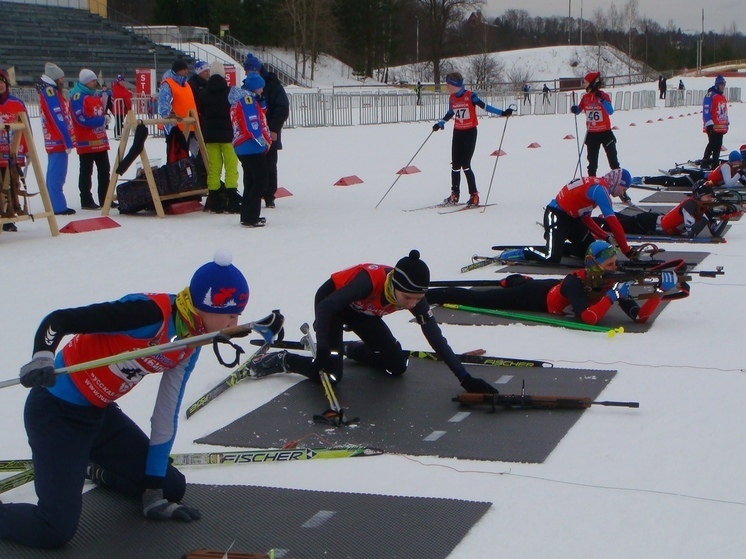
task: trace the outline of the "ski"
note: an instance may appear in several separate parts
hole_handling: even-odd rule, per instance
[[[171,463],[175,466],[227,465],[273,462],[288,462],[355,457],[365,457],[382,455],[384,451],[379,448],[364,446],[341,446],[339,447],[302,448],[276,448],[210,452],[176,453],[170,455]],[[21,469],[21,472],[0,481],[0,493],[13,489],[33,480],[34,476],[32,460],[1,460],[0,465],[0,470],[9,471],[11,466],[15,469]]]
[[[251,340],[251,342],[258,342],[262,346],[241,365],[232,372],[223,380],[188,407],[186,411],[186,418],[188,419],[195,413],[204,407],[228,389],[250,375],[250,371],[249,366],[253,359],[267,352],[272,346],[262,340]]]
[[[19,471],[27,469],[32,467],[32,464],[30,460],[0,460],[0,472]]]
[[[487,266],[491,264],[495,264],[502,265],[502,260],[498,257],[485,257],[474,255],[472,258],[472,263],[461,268],[459,272],[464,273]]]
[[[25,484],[33,480],[34,476],[34,472],[32,468],[29,468],[2,480],[0,480],[0,494]]]
[[[351,447],[258,449],[215,452],[171,454],[174,466],[221,465],[229,465],[255,463],[305,461],[316,459],[334,459],[339,458],[377,456],[385,453],[382,449],[364,446],[349,446]]]
[[[490,356],[484,355],[485,351],[482,349],[478,349],[456,355],[462,363],[479,365],[505,367],[554,367],[553,363],[547,361],[517,358]],[[411,358],[425,359],[430,360],[441,361],[435,352],[429,351],[405,350]],[[281,342],[276,342],[273,347],[284,349],[297,350],[302,350],[306,349],[301,342],[291,341],[283,341]]]
[[[438,213],[442,215],[448,214],[455,213],[467,210],[478,209],[496,205],[496,202],[491,204],[482,204],[474,206],[470,206],[465,204],[464,205],[458,204],[459,207],[455,209],[451,209],[446,211],[439,211]]]
[[[448,304],[444,304],[443,307],[451,309],[483,314],[498,316],[520,320],[585,331],[606,333],[610,338],[616,334],[625,332],[623,327],[609,327],[587,324],[562,318],[509,311],[473,307],[464,305]]]
[[[627,234],[626,237],[629,240],[648,242],[663,242],[678,243],[701,244],[719,244],[727,242],[725,238],[719,237],[699,237],[691,238],[683,236],[682,237],[674,236],[652,235]]]
[[[447,203],[441,203],[417,208],[409,209],[402,210],[405,212],[413,212],[431,209],[444,208],[461,206],[465,206],[467,203],[459,203],[455,204]]]

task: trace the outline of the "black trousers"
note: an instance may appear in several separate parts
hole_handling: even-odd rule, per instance
[[[708,133],[708,143],[705,149],[703,157],[702,165],[705,166],[709,164],[709,168],[714,169],[719,165],[720,152],[722,147],[724,134],[713,131]]]
[[[559,263],[563,256],[575,256],[583,258],[588,247],[594,240],[593,236],[581,219],[570,216],[558,208],[547,207],[545,210],[543,223],[545,231],[544,236],[546,243],[545,247],[529,247],[523,251],[527,259]]]
[[[24,419],[35,470],[34,484],[39,504],[0,504],[0,538],[39,548],[53,548],[62,546],[75,535],[82,509],[82,490],[89,460],[103,467],[117,483],[114,488],[130,496],[139,496],[145,489],[145,465],[150,441],[141,429],[114,404],[101,408],[69,404],[52,395],[45,388],[34,388],[29,392],[24,411]],[[163,487],[164,497],[173,502],[181,501],[186,490],[186,479],[173,467],[169,465]]]
[[[610,169],[616,169],[620,167],[617,154],[616,145],[616,138],[612,131],[608,131],[587,133],[585,141],[587,148],[587,155],[588,165],[587,170],[589,176],[596,176],[598,165],[598,159],[600,148],[603,147],[607,157]]]
[[[108,151],[101,151],[101,152],[82,154],[79,155],[80,166],[79,181],[79,187],[81,203],[82,206],[88,206],[93,205],[94,201],[92,194],[92,177],[94,162],[97,169],[97,178],[98,190],[97,190],[99,205],[103,205],[107,192],[111,169],[109,160]]]
[[[268,151],[266,155],[268,171],[268,181],[267,188],[264,194],[264,199],[267,204],[273,204],[275,200],[275,196],[278,188],[278,173],[277,169],[278,161],[278,148],[275,142],[273,143]]]
[[[334,316],[330,325],[329,339],[332,356],[331,372],[338,383],[342,379],[344,354],[343,336],[345,331],[353,331],[365,345],[357,348],[352,358],[370,365],[395,376],[403,374],[407,370],[408,359],[401,346],[381,317],[367,315],[356,311],[348,307]],[[289,370],[318,381],[318,371],[313,365],[311,358],[294,354],[288,354],[287,363]],[[316,305],[336,289],[330,278],[317,291],[315,298]]]
[[[547,312],[547,296],[550,290],[562,280],[555,279],[543,279],[537,280],[516,274],[506,277],[507,287],[478,288],[468,289],[457,287],[450,287],[431,289],[427,291],[426,296],[428,302],[436,304],[453,304],[500,310]]]
[[[477,193],[475,176],[471,168],[471,160],[474,153],[477,140],[477,127],[465,130],[454,130],[451,149],[452,153],[452,175],[451,179],[452,191],[459,196],[460,192],[460,171],[463,169],[467,182],[469,194]]]
[[[254,224],[259,220],[261,212],[261,202],[267,188],[269,174],[266,155],[262,153],[261,154],[243,155],[238,155],[238,158],[241,163],[243,170],[243,196],[241,208],[241,223],[248,224]]]

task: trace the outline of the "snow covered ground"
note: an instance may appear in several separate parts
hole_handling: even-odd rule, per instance
[[[457,498],[493,502],[493,506],[450,556],[455,559],[479,557],[738,558],[746,547],[746,487],[742,472],[746,456],[743,398],[746,382],[740,344],[746,310],[741,291],[746,284],[746,229],[741,221],[733,225],[725,245],[690,247],[711,252],[700,268],[724,266],[726,274],[713,279],[694,277],[690,298],[670,304],[648,333],[607,336],[543,326],[442,327],[457,352],[482,347],[490,354],[549,360],[562,367],[617,369],[618,373],[601,398],[640,401],[640,409],[592,408],[586,412],[543,464],[496,463],[389,454],[371,459],[185,469],[191,483],[252,484],[316,490]],[[252,295],[244,319],[258,319],[277,307],[285,314],[289,339],[303,321],[312,321],[314,291],[334,271],[364,261],[392,264],[414,247],[420,250],[435,279],[456,278],[473,253],[490,254],[491,245],[540,241],[542,208],[573,175],[578,157],[576,141],[562,139],[576,130],[573,115],[515,117],[507,121],[482,115],[473,165],[483,199],[497,204],[486,209],[441,216],[436,211],[402,212],[439,201],[449,193],[451,127],[431,136],[428,123],[286,130],[280,161],[280,184],[295,195],[279,199],[275,210],[263,210],[269,225],[263,229],[242,229],[237,216],[196,213],[165,217],[112,215],[121,228],[51,238],[45,220],[19,223],[19,233],[0,234],[0,253],[3,259],[0,352],[4,378],[12,378],[30,357],[33,333],[44,315],[54,309],[116,299],[133,291],[179,291],[218,248],[228,248],[249,280]],[[702,154],[701,115],[688,109],[656,109],[615,113],[620,162],[635,175],[649,174]],[[276,375],[260,381],[240,383],[187,422],[182,419],[174,452],[210,450],[192,442],[258,407],[301,379],[293,375]],[[22,419],[26,389],[19,386],[0,390],[0,411],[4,422],[0,459],[29,456]],[[146,379],[119,403],[147,431],[158,379]],[[184,395],[189,404],[228,373],[205,351]],[[406,313],[397,313],[385,319],[405,347],[426,349],[426,342]],[[729,151],[746,143],[746,104],[730,105],[732,127],[724,142]],[[70,206],[78,209],[76,156],[71,156],[66,191]],[[422,172],[403,176],[376,210],[376,205],[424,140],[428,140],[413,162]],[[36,502],[31,484],[2,495],[3,501]],[[163,139],[148,139],[149,157],[165,157]],[[365,182],[351,187],[332,186],[341,177],[355,174]],[[684,79],[690,90],[711,86],[712,78]],[[491,185],[495,151],[505,130],[504,148]],[[38,119],[33,120],[37,148],[46,162]],[[80,211],[75,216],[58,218],[59,225],[98,214]],[[470,272],[469,278],[495,278],[494,268]],[[728,85],[746,88],[746,78],[730,79]],[[649,193],[631,189],[634,202]],[[603,153],[599,172],[608,171]]]

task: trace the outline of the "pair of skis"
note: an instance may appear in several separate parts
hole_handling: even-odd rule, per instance
[[[402,210],[406,212],[413,212],[432,209],[444,209],[438,212],[440,214],[448,214],[473,209],[477,209],[495,205],[494,203],[492,204],[468,205],[467,203],[457,203],[455,204],[441,203],[417,208]]]

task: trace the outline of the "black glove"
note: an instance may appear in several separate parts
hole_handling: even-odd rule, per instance
[[[483,393],[498,394],[497,390],[487,382],[480,378],[475,378],[468,374],[460,382],[462,387],[469,393]]]
[[[508,117],[512,116],[513,112],[514,112],[512,108],[507,108],[503,110],[503,112],[502,116],[507,117]]]
[[[630,260],[635,260],[639,259],[640,255],[640,253],[639,249],[634,247],[630,247],[624,254]]]
[[[708,135],[712,134],[714,129],[714,125],[711,124],[706,126],[707,133]]]
[[[572,105],[570,109],[573,114],[577,115],[581,112],[578,105]]]
[[[603,100],[604,98],[604,96],[602,92],[598,90],[596,91],[595,92],[595,96],[599,99]]]
[[[56,381],[54,362],[54,353],[47,351],[40,351],[35,354],[30,362],[20,368],[20,381],[23,386],[28,388],[39,387],[51,387],[55,385]]]
[[[445,125],[445,120],[441,120],[434,124],[432,128],[433,132],[436,132],[440,130],[443,130]]]
[[[185,522],[189,522],[201,519],[201,514],[197,509],[178,503],[170,502],[164,498],[162,489],[151,489],[144,492],[142,497],[143,511],[145,517],[151,520],[163,521],[173,519]]]

